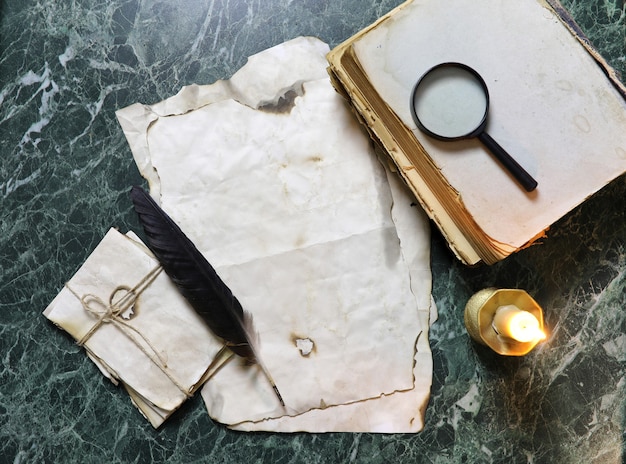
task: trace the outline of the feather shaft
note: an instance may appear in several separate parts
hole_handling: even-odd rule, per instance
[[[146,235],[149,247],[160,263],[163,269],[175,284],[178,289],[215,335],[222,339],[230,350],[250,363],[259,365],[268,379],[282,406],[284,402],[271,376],[257,355],[256,348],[258,337],[253,327],[252,316],[242,306],[229,288],[222,280],[215,270],[193,243],[147,192],[140,187],[134,186],[131,190],[131,198]]]

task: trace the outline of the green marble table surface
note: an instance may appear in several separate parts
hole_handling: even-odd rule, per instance
[[[261,463],[623,463],[626,421],[626,178],[619,179],[554,226],[547,240],[492,267],[466,268],[454,259],[437,230],[432,233],[432,264],[439,319],[430,332],[435,372],[424,432],[413,435],[344,434],[249,434],[233,432],[211,421],[198,394],[188,402],[156,432],[133,407],[126,393],[106,380],[70,337],[40,314],[111,226],[140,230],[128,196],[130,185],[143,183],[113,112],[135,102],[156,103],[192,83],[207,84],[229,76],[244,64],[247,56],[300,35],[314,35],[333,47],[399,4],[401,0],[0,0],[0,463]],[[471,344],[463,325],[462,310],[471,293],[488,286],[526,288],[544,308],[551,337],[541,348],[522,358],[505,358]],[[626,76],[626,13],[622,0],[567,0],[563,2],[601,53]]]

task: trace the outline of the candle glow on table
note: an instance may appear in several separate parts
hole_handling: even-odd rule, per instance
[[[464,317],[467,330],[473,340],[489,347],[499,354],[511,356],[523,356],[532,350],[538,343],[546,338],[543,322],[543,310],[524,290],[516,289],[500,289],[488,288],[478,292],[470,298],[466,306]]]

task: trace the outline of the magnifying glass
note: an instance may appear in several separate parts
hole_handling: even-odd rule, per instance
[[[445,141],[453,141],[477,137],[498,160],[515,178],[526,191],[531,192],[537,187],[537,181],[527,172],[485,131],[489,106],[489,94],[485,82],[475,70],[461,63],[448,62],[437,65],[429,70],[419,80],[412,91],[410,108],[415,122],[420,130],[434,138]]]

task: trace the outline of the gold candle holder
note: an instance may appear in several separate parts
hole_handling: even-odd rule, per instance
[[[541,308],[529,294],[523,290],[515,289],[502,289],[488,288],[478,292],[471,297],[465,307],[464,317],[466,328],[472,339],[481,344],[488,346],[498,354],[512,356],[523,356],[532,350],[541,340],[545,339],[543,312]]]

